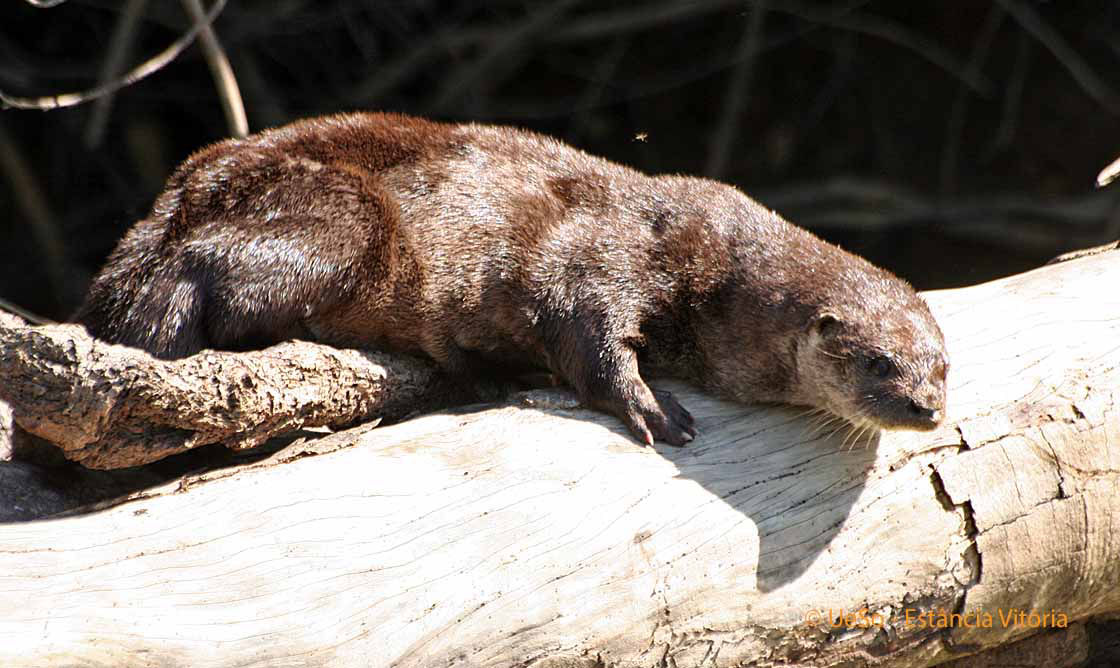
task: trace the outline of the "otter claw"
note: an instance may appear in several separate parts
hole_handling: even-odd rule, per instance
[[[639,441],[652,446],[654,438],[674,446],[683,446],[694,440],[697,432],[693,425],[694,419],[668,391],[653,391],[654,405],[629,412],[626,421]]]

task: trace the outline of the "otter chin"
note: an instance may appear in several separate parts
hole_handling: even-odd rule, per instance
[[[617,416],[641,442],[683,445],[697,435],[692,416],[669,393],[653,392],[644,380],[651,374],[678,376],[732,400],[808,405],[860,424],[896,429],[932,429],[943,419],[948,361],[941,332],[925,304],[908,283],[792,224],[731,186],[702,178],[645,174],[524,130],[497,126],[439,123],[396,114],[360,113],[310,119],[208,147],[187,158],[172,174],[149,214],[126,234],[94,281],[76,319],[98,338],[145,349],[163,359],[187,356],[205,348],[245,349],[299,336],[330,344],[425,355],[457,381],[543,369],[570,383],[585,404]]]

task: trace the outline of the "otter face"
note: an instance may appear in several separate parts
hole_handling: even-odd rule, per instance
[[[944,417],[948,363],[942,334],[926,308],[892,312],[880,318],[868,318],[862,313],[859,318],[845,319],[833,312],[819,313],[809,326],[804,348],[798,352],[798,365],[802,378],[819,379],[817,402],[855,425],[871,424],[887,429],[931,430],[938,426]]]

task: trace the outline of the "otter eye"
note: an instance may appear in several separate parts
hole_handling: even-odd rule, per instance
[[[887,357],[881,356],[871,358],[867,362],[867,371],[878,378],[885,378],[890,375],[894,368],[893,364]]]

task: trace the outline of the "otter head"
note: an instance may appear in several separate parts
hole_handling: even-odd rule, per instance
[[[945,409],[948,362],[942,333],[922,300],[912,293],[901,303],[874,302],[874,309],[866,303],[819,309],[807,325],[797,352],[798,375],[803,379],[813,379],[813,386],[802,388],[813,395],[809,400],[857,426],[872,425],[886,429],[932,430],[943,420]]]

